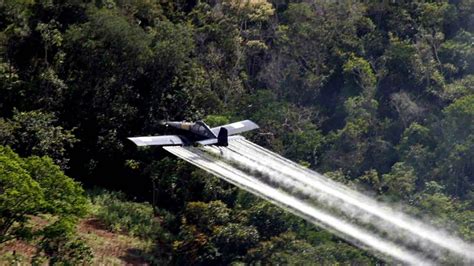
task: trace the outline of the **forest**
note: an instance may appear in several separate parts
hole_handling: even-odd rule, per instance
[[[231,185],[175,157],[158,147],[137,148],[126,137],[167,134],[168,130],[160,125],[161,120],[190,121],[203,120],[211,126],[247,119],[257,122],[261,129],[245,134],[246,138],[287,158],[385,202],[401,205],[414,216],[449,230],[471,244],[474,240],[474,0],[401,1],[250,0],[0,0],[0,260],[16,261],[18,255],[1,252],[1,247],[18,240],[35,245],[35,255],[24,259],[30,262],[56,264],[87,264],[97,262],[91,247],[76,231],[81,220],[92,215],[112,232],[120,232],[147,241],[147,247],[138,251],[141,261],[154,265],[174,265],[279,264],[284,265],[385,264],[379,258],[269,203]],[[42,226],[37,226],[38,217],[48,221]]]

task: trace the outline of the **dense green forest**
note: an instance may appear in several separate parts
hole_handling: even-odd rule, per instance
[[[370,254],[278,208],[173,157],[160,148],[137,149],[126,137],[165,134],[168,130],[160,125],[161,120],[203,120],[212,126],[249,118],[262,127],[247,138],[288,158],[388,202],[401,203],[414,215],[448,228],[468,241],[474,241],[474,0],[424,1],[214,0],[2,0],[0,4],[0,245],[21,238],[38,244],[37,260],[87,262],[93,255],[83,240],[73,232],[78,220],[89,214],[97,203],[104,207],[96,215],[113,230],[123,231],[152,241],[154,247],[142,255],[152,264],[229,264],[233,263],[292,264],[373,264],[381,262]],[[29,220],[38,215],[49,215],[52,222],[41,230],[30,226]],[[97,192],[97,186],[108,191]]]

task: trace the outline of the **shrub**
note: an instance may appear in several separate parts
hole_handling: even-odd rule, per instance
[[[33,264],[43,264],[41,260],[43,259],[42,254],[44,253],[49,259],[49,265],[83,265],[92,263],[93,254],[92,249],[80,238],[76,236],[75,229],[75,223],[74,219],[67,218],[63,218],[48,226],[41,231],[43,236],[39,244],[39,248],[37,253],[33,259]]]
[[[163,236],[164,232],[160,224],[160,220],[156,217],[154,215],[153,207],[148,203],[140,203],[127,201],[123,193],[102,191],[103,192],[91,192],[97,194],[92,196],[92,202],[98,207],[96,217],[103,222],[109,230],[116,232],[123,232],[143,238],[153,238],[159,236]]]

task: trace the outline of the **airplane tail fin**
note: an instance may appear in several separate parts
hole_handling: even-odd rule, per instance
[[[219,132],[218,137],[217,146],[228,146],[228,130],[226,128],[222,127]]]

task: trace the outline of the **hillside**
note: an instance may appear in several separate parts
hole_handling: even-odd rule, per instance
[[[152,264],[180,265],[273,264],[377,264],[390,263],[344,240],[175,157],[158,147],[137,148],[127,137],[180,133],[162,125],[163,120],[182,121],[203,120],[212,127],[248,118],[261,127],[245,135],[248,140],[387,204],[393,205],[470,243],[474,241],[474,25],[474,0],[430,1],[257,1],[217,0],[200,1],[136,0],[5,0],[0,2],[0,242],[1,258],[11,258],[7,250],[21,249],[27,261],[37,251],[49,262],[97,263],[146,261]],[[53,220],[41,227],[30,226],[41,221],[36,217],[49,217]],[[135,248],[145,252],[135,257]]]
[[[124,234],[111,232],[105,228],[96,218],[88,218],[83,220],[79,221],[77,234],[86,241],[85,242],[91,249],[93,256],[92,264],[97,265],[142,265],[147,264],[145,251],[150,247],[150,243]],[[36,246],[27,242],[17,240],[2,247],[0,253],[3,254],[0,258],[0,264],[15,264],[13,263],[27,264],[31,264],[31,258],[36,254],[37,250]]]
[[[77,223],[74,234],[79,238],[83,240],[88,249],[84,254],[88,254],[85,258],[85,262],[97,265],[148,265],[153,262],[151,254],[154,246],[152,241],[148,238],[136,236],[126,230],[123,218],[121,220],[116,216],[127,216],[126,212],[119,212],[106,207],[100,199],[110,197],[115,198],[114,194],[105,193],[96,195],[91,199],[95,202],[92,206],[92,211],[87,217],[80,219]],[[0,248],[0,265],[20,263],[22,266],[37,261],[48,262],[48,258],[38,247],[40,242],[34,241],[16,240],[9,242]],[[30,216],[30,225],[37,229],[44,228],[54,222],[55,217],[47,216]],[[113,200],[116,206],[131,204],[141,207],[150,208],[145,204],[138,204],[116,199]],[[115,215],[114,221],[103,217],[109,217]],[[71,253],[65,256],[67,262],[68,257]],[[132,209],[127,210],[131,212],[136,211]],[[109,198],[108,204],[112,203]]]

